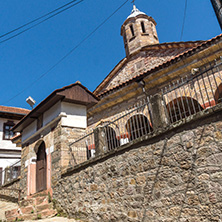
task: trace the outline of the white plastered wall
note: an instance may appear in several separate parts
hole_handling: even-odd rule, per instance
[[[3,129],[4,123],[6,123],[8,121],[13,121],[15,124],[19,121],[15,120],[2,118],[0,118],[0,149],[3,150],[7,150],[7,152],[2,151],[1,153],[0,151],[0,169],[1,167],[3,171],[2,176],[2,181],[4,181],[4,169],[9,166],[19,161],[19,159],[21,155],[18,153],[9,153],[11,149],[12,150],[21,150],[21,148],[20,147],[16,147],[16,144],[14,144],[10,141],[12,140],[3,140]],[[11,159],[12,155],[14,157],[19,157],[15,159]],[[4,156],[4,160],[3,158]],[[7,158],[8,157],[10,158]]]
[[[50,123],[51,122],[61,114],[62,114],[62,120],[61,118],[62,126],[81,128],[84,129],[87,127],[87,113],[86,106],[65,102],[58,102],[45,112],[44,111],[43,118],[43,127]],[[37,132],[37,120],[35,120],[28,126],[23,130],[22,135],[22,142],[23,142]]]
[[[64,102],[62,102],[61,107],[61,109],[62,113],[66,114],[66,117],[62,117],[62,126],[73,127],[79,128],[83,128],[83,129],[87,127],[87,119],[86,106],[82,105],[75,104]]]

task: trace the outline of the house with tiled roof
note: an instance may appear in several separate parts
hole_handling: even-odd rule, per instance
[[[201,41],[159,43],[155,20],[139,10],[134,6],[132,11],[123,24],[121,29],[126,55],[101,82],[92,93],[79,82],[64,87],[53,92],[37,106],[12,129],[21,134],[22,158],[22,174],[19,182],[22,200],[20,210],[8,212],[7,217],[9,221],[24,218],[35,218],[37,213],[41,212],[42,217],[56,215],[56,210],[51,208],[50,202],[52,198],[58,211],[62,211],[70,217],[92,221],[153,221],[162,220],[178,221],[181,215],[188,221],[198,221],[199,213],[195,208],[198,202],[198,209],[203,209],[209,202],[213,203],[209,208],[214,209],[214,203],[221,201],[220,190],[213,187],[217,187],[215,181],[221,181],[221,160],[221,142],[222,62],[222,34],[209,40]],[[198,189],[209,197],[209,201],[204,196],[203,203],[199,203],[200,198]],[[193,171],[204,172],[193,180]],[[213,181],[209,182],[211,177],[207,171],[216,174]],[[185,216],[183,210],[185,204],[190,211]],[[211,183],[212,189],[208,189],[203,183]],[[34,203],[44,202],[45,206],[38,206]],[[210,213],[206,218],[218,218]],[[214,156],[210,156],[213,152],[217,152]],[[194,184],[198,179],[199,185]],[[203,133],[207,128],[207,134]],[[218,206],[217,210],[222,214]]]
[[[19,174],[21,163],[20,165],[21,153],[21,147],[17,147],[16,145],[12,143],[11,139],[16,136],[11,130],[12,127],[20,121],[23,117],[29,113],[29,110],[21,108],[14,107],[0,106],[0,159],[0,185],[7,182],[8,179],[14,179],[12,178],[8,178],[6,174],[7,174],[6,170],[8,166],[15,164],[15,166],[13,166],[13,170],[14,178],[17,178],[17,174]]]

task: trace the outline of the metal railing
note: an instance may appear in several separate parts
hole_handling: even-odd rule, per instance
[[[145,99],[139,102],[132,107],[131,107],[123,112],[113,117],[112,116],[103,127],[105,142],[104,152],[105,151],[109,151],[136,139],[145,135],[152,133],[153,130],[152,125],[152,121],[150,108],[149,97],[146,98],[148,99]]]
[[[139,102],[132,107],[131,107],[117,115],[114,116],[105,121],[99,126],[104,134],[100,137],[103,138],[102,145],[103,143],[103,152],[108,152],[142,136],[152,133],[153,130],[152,125],[152,121],[150,108],[149,97]],[[96,147],[95,142],[95,133],[96,133],[95,129],[92,129],[91,132],[81,137],[69,145],[72,158],[72,160],[75,165],[83,162],[95,156],[95,151]]]
[[[187,76],[184,78],[180,78],[176,80],[172,83],[167,86],[162,90],[163,100],[171,123],[175,122],[197,113],[207,108],[214,106],[222,101],[222,73],[221,75],[222,67],[222,61],[221,59],[211,63],[207,66],[201,67],[201,69],[193,69],[193,73],[189,77]]]
[[[15,163],[9,166],[8,166],[2,170],[0,172],[0,186],[10,182],[16,179],[20,176],[21,172],[21,160],[20,160]]]
[[[93,129],[91,129],[91,132],[80,138],[69,145],[72,158],[75,165],[83,162],[95,156],[95,154],[102,152],[108,152],[145,135],[150,135],[153,131],[154,124],[153,126],[152,115],[156,114],[151,112],[152,108],[148,97],[133,106],[109,118],[101,120],[99,125]],[[189,76],[182,77],[176,79],[163,89],[162,90],[162,98],[165,110],[170,123],[176,122],[182,119],[184,119],[210,107],[214,106],[222,101],[222,58],[214,62],[200,68],[194,68]]]

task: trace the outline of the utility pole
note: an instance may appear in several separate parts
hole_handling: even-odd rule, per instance
[[[216,15],[220,26],[222,31],[222,0],[211,0],[212,5],[214,9]]]

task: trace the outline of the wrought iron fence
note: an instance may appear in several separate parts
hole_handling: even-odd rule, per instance
[[[15,163],[9,166],[8,166],[2,170],[0,172],[1,178],[0,183],[1,181],[0,185],[3,185],[12,181],[16,179],[20,176],[21,172],[21,160],[20,160]]]
[[[178,121],[210,107],[214,106],[218,103],[222,102],[222,73],[221,75],[222,67],[222,60],[220,59],[200,69],[193,69],[192,74],[188,77],[178,79],[172,83],[167,86],[162,90],[163,100],[171,123]]]
[[[132,107],[131,107],[118,115],[113,117],[109,119],[105,125],[103,127],[105,143],[104,151],[108,151],[116,148],[138,138],[148,134],[152,133],[153,130],[152,125],[153,127],[150,108],[149,97],[146,98],[148,99],[145,99],[139,102]]]
[[[152,119],[151,106],[149,100],[149,96],[147,98],[139,102],[132,107],[125,110],[114,116],[107,118],[107,120],[102,120],[102,124],[98,126],[89,133],[70,144],[70,151],[72,154],[74,164],[79,164],[95,156],[96,149],[102,149],[102,152],[108,152],[138,138],[152,133],[153,129],[153,123]],[[162,90],[163,103],[171,124],[172,123],[188,117],[210,107],[214,106],[222,101],[222,57],[220,59],[208,64],[207,66],[199,68],[194,68],[189,76],[186,76],[182,78],[177,78]],[[100,128],[100,132],[99,141],[96,141],[95,137],[98,138],[98,128]]]
[[[139,102],[133,106],[122,112],[121,113],[109,118],[106,122],[106,120],[99,126],[103,134],[100,139],[102,139],[103,148],[103,152],[107,152],[123,145],[144,135],[150,134],[153,130],[152,125],[152,121],[150,108],[149,97]],[[96,132],[93,128],[92,131],[84,136],[83,136],[69,145],[70,146],[70,150],[74,164],[78,164],[83,162],[90,158],[95,157],[95,147],[96,149],[95,140],[95,134]]]

